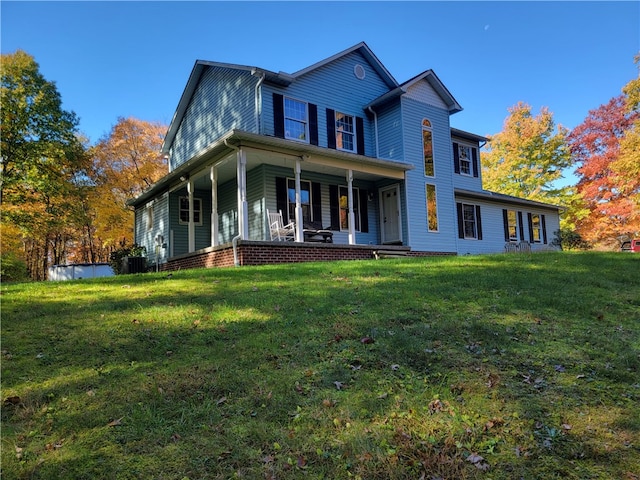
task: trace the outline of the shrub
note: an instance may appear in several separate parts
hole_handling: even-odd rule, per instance
[[[591,244],[582,238],[580,234],[570,229],[564,228],[554,232],[555,237],[551,244],[559,246],[564,250],[588,250],[592,248]]]
[[[122,259],[127,256],[134,257],[142,257],[146,256],[146,247],[135,244],[123,247],[115,251],[110,254],[110,264],[113,270],[116,275],[123,273],[122,268]]]
[[[26,263],[15,254],[11,252],[7,252],[2,254],[0,261],[0,281],[4,282],[15,281],[24,281],[28,279],[28,273]]]

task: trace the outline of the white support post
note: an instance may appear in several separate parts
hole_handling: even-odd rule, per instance
[[[248,239],[249,224],[248,219],[248,207],[246,185],[246,154],[242,148],[240,148],[237,153],[237,172],[238,194],[238,228],[240,237],[243,241]]]
[[[353,246],[356,243],[355,238],[355,221],[353,197],[353,171],[349,169],[346,177],[348,185],[348,243]]]
[[[301,185],[300,178],[301,170],[300,159],[296,159],[295,170],[295,198],[296,202],[295,211],[295,223],[296,227],[295,231],[296,235],[296,242],[304,242],[303,229],[303,217],[301,201]]]
[[[188,179],[187,188],[188,194],[189,210],[188,233],[188,249],[189,253],[194,252],[195,250],[195,233],[194,210],[194,182],[192,178]]]
[[[211,191],[212,198],[211,225],[211,246],[218,246],[219,241],[218,238],[218,223],[219,219],[218,214],[218,206],[217,183],[217,171],[215,166],[211,166],[210,169]]]

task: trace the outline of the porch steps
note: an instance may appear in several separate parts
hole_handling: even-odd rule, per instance
[[[396,258],[402,258],[408,256],[409,250],[401,249],[396,250],[374,250],[373,255],[375,259]]]

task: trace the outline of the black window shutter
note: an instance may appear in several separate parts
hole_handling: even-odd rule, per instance
[[[463,212],[462,203],[457,202],[456,205],[457,209],[458,225],[458,232],[459,238],[464,238]]]
[[[338,197],[338,185],[330,185],[329,189],[330,193],[330,218],[331,224],[329,228],[332,230],[340,230],[340,221]]]
[[[318,126],[317,109],[317,105],[309,103],[308,105],[309,121],[309,131],[310,143],[313,145],[318,145]]]
[[[528,222],[529,236],[529,242],[532,243],[534,242],[533,226],[532,219],[532,215],[531,213],[527,213]]]
[[[482,240],[482,230],[481,211],[481,207],[478,205],[475,206],[476,214],[477,238],[478,240]]]
[[[286,221],[288,214],[287,189],[287,182],[286,178],[282,177],[276,177],[276,207],[278,211],[282,211],[283,217]]]
[[[360,219],[360,231],[364,233],[368,233],[368,197],[367,190],[363,189],[359,189],[359,197]]]
[[[336,143],[335,120],[335,111],[331,109],[326,109],[327,136],[327,147],[332,149],[336,149]]]
[[[518,218],[520,234],[520,240],[523,241],[525,240],[524,233],[524,227],[523,220],[523,216],[521,211],[518,211]]]
[[[321,197],[321,184],[316,182],[312,182],[312,209],[313,221],[322,223]]]
[[[277,93],[273,93],[273,104],[274,126],[274,135],[280,138],[284,138],[285,134],[284,127],[284,110],[283,95]]]
[[[541,224],[543,236],[543,243],[546,244],[547,244],[547,239],[546,222],[545,215],[541,215]]]
[[[453,142],[453,148],[454,168],[454,172],[458,174],[460,173],[459,156],[458,143]]]
[[[356,117],[356,131],[357,153],[360,155],[365,155],[364,127],[364,119],[361,117]]]
[[[478,165],[478,152],[476,148],[472,148],[472,164],[473,174],[474,178],[479,176]]]
[[[505,242],[509,242],[510,240],[510,235],[508,219],[508,211],[505,209],[502,210],[503,214],[503,220],[504,232]]]

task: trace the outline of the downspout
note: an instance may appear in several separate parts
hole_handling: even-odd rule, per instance
[[[375,140],[376,158],[379,158],[379,154],[378,135],[378,120],[376,112],[373,110],[371,106],[367,108],[369,112],[371,112],[374,118],[374,124]]]
[[[239,234],[232,239],[232,244],[234,260],[234,266],[236,267],[240,266],[237,250],[237,243],[241,238],[240,229],[240,225],[239,228]],[[225,138],[224,143],[227,147],[232,149],[236,151],[236,154],[239,150],[239,148],[235,146],[228,143],[227,138],[226,140]]]
[[[261,86],[265,79],[266,75],[263,71],[256,85],[255,90],[255,117],[257,132],[260,135],[262,130],[261,125]],[[252,75],[256,75],[256,70],[252,70]]]

